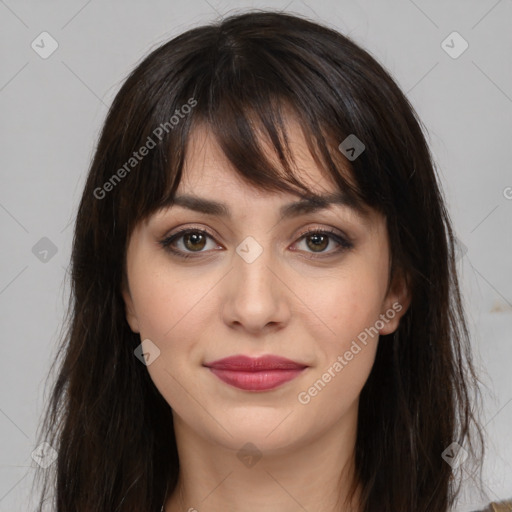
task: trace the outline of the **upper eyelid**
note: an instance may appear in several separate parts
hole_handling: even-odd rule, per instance
[[[294,236],[303,236],[311,231],[325,231],[339,236],[346,239],[347,241],[351,241],[352,237],[348,235],[345,231],[337,227],[321,225],[318,222],[317,225],[311,226],[299,231],[300,232]],[[172,230],[163,236],[164,239],[169,238],[176,235],[185,233],[189,231],[196,231],[205,232],[209,236],[214,238],[217,237],[216,230],[208,226],[206,227],[198,225],[190,225],[192,226],[185,225],[185,227],[176,227],[176,231]]]

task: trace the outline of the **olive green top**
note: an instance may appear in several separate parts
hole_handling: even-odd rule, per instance
[[[512,500],[508,500],[501,502],[497,503],[493,502],[488,505],[488,507],[478,512],[512,512]]]

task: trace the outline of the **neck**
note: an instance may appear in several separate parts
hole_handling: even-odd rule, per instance
[[[359,486],[352,500],[347,499],[350,486],[355,479],[354,452],[356,437],[356,421],[346,421],[332,425],[329,430],[314,439],[302,439],[284,448],[269,448],[262,439],[253,444],[259,447],[235,448],[212,442],[193,431],[175,415],[175,431],[180,460],[180,472],[177,486],[164,507],[165,512],[224,512],[229,509],[244,512],[296,512],[306,510],[310,512],[360,512],[359,498],[360,492]]]

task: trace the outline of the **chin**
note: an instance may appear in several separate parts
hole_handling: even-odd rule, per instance
[[[257,420],[251,419],[250,414],[244,417],[231,414],[229,421],[220,421],[227,431],[222,430],[221,439],[217,440],[228,449],[238,450],[248,443],[252,443],[260,450],[268,453],[285,451],[291,447],[302,442],[306,442],[308,437],[315,434],[308,431],[308,427],[303,421],[297,422],[297,417],[294,418],[294,412],[274,410],[265,415],[261,412],[256,411]]]

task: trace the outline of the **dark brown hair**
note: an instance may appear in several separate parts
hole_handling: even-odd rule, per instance
[[[312,194],[293,174],[286,130],[286,115],[299,119],[310,149],[320,165],[354,203],[374,208],[386,216],[392,258],[391,279],[400,272],[406,277],[413,299],[396,332],[380,338],[374,366],[361,394],[356,449],[356,469],[362,492],[363,512],[446,512],[457,496],[456,473],[440,454],[455,441],[478,459],[483,455],[482,436],[473,405],[478,389],[456,271],[455,238],[422,127],[410,103],[387,72],[370,54],[336,31],[297,16],[277,12],[255,11],[228,17],[218,23],[189,30],[151,52],[130,74],[113,101],[99,139],[77,214],[72,252],[70,310],[55,366],[59,369],[39,437],[57,449],[58,459],[46,472],[41,504],[45,501],[52,473],[56,512],[157,512],[176,484],[179,464],[173,432],[171,408],[156,389],[145,366],[133,355],[141,340],[128,326],[121,291],[125,276],[126,247],[134,226],[163,206],[171,203],[180,180],[189,137],[200,123],[207,126],[238,173],[256,188]],[[352,162],[337,147],[352,133],[365,144],[365,150]],[[259,142],[262,134],[270,141],[282,166],[273,166]],[[149,148],[145,156],[140,155],[142,146]]]

